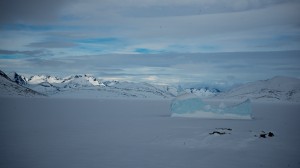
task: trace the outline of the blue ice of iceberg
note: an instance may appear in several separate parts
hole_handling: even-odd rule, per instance
[[[223,102],[218,106],[213,105],[205,103],[199,98],[192,94],[185,94],[179,96],[173,100],[171,104],[171,108],[172,116],[175,117],[190,117],[203,118],[224,119],[252,119],[252,112],[251,103],[249,99],[243,102],[229,106],[225,106]]]

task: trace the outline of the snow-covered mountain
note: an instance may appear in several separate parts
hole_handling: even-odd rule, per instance
[[[100,90],[110,91],[116,93],[120,95],[133,97],[148,98],[171,98],[176,96],[176,93],[173,93],[171,88],[168,86],[153,85],[148,83],[144,83],[124,82],[119,82],[115,83],[115,81],[113,85],[105,85],[107,86],[103,88]]]
[[[71,88],[81,86],[95,86],[104,85],[103,83],[98,80],[94,77],[90,75],[84,74],[86,75],[78,75],[61,78],[53,76],[47,75],[49,76],[43,75],[36,75],[32,76],[28,79],[27,80],[28,84],[38,84],[46,82],[52,84],[66,84],[65,87],[69,87]]]
[[[199,97],[205,98],[215,96],[221,92],[220,90],[215,88],[204,87],[202,88],[188,88],[184,89],[185,92],[194,94],[198,96]]]
[[[176,96],[177,92],[176,88],[168,86],[153,85],[146,83],[139,83],[119,81],[105,81],[96,78],[91,75],[76,75],[70,76],[63,78],[47,75],[35,75],[28,78],[19,75],[16,79],[12,74],[10,79],[18,84],[23,85],[31,89],[50,96],[55,97],[69,97],[98,98],[152,98],[150,99],[172,98]],[[18,82],[18,79],[24,79],[24,82]]]
[[[187,93],[192,93],[201,98],[220,99],[230,99],[245,100],[249,98],[252,100],[263,101],[283,101],[300,102],[300,79],[278,76],[271,79],[253,82],[238,86],[226,92],[221,92],[219,89],[207,87],[187,88],[157,85],[146,83],[139,83],[120,81],[104,81],[87,74],[83,75],[74,75],[63,78],[47,75],[36,75],[26,78],[14,72],[7,75],[1,71],[2,77],[11,83],[8,85],[12,87],[18,86],[16,87],[22,86],[26,89],[31,89],[37,92],[54,97],[70,97],[101,98],[139,98],[162,99],[168,99],[176,97],[178,94]],[[2,84],[2,88],[7,86]]]
[[[28,79],[26,79],[28,84],[39,84],[44,82],[51,83],[62,83],[64,80],[57,77],[52,76],[48,75],[49,76],[43,75],[35,75],[33,76],[32,76]]]
[[[76,88],[77,89],[89,88],[101,86],[105,86],[101,81],[90,75],[78,75],[70,76],[63,78],[47,75],[36,75],[29,77],[27,80],[27,86],[32,89],[48,95],[53,95],[59,92],[64,91],[71,90]]]
[[[264,101],[283,101],[300,102],[300,79],[280,76],[277,76],[271,79],[258,81],[245,84],[231,90],[227,92],[222,93],[216,96],[215,98],[227,99],[245,99],[250,98],[251,100]]]
[[[102,98],[155,98],[153,99],[162,98],[166,98],[168,99],[176,97],[180,92],[192,93],[200,97],[208,97],[213,96],[219,93],[219,90],[215,89],[211,89],[207,87],[198,89],[199,88],[187,88],[183,90],[178,90],[178,88],[173,86],[159,85],[155,85],[147,83],[140,83],[121,81],[105,81],[101,79],[96,78],[91,75],[75,75],[62,78],[54,76],[48,75],[34,75],[27,78],[18,74],[14,72],[9,74],[9,79],[22,86],[25,86],[31,89],[36,91],[50,96],[59,97],[84,97],[91,98],[95,97]]]
[[[9,78],[11,80],[20,85],[26,85],[27,84],[27,80],[24,76],[17,74],[19,73],[13,72],[11,73],[6,74]]]
[[[21,76],[19,76],[15,73],[14,79],[16,79],[16,81],[11,80],[10,77],[0,70],[0,96],[3,97],[8,97],[6,96],[13,97],[44,97],[45,95],[28,88],[23,86],[21,86],[22,82],[23,78],[18,78]]]

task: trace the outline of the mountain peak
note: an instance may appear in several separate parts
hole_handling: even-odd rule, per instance
[[[18,73],[14,72],[14,79],[13,79],[17,84],[22,85],[26,85],[27,83],[27,79],[23,76],[19,75]]]

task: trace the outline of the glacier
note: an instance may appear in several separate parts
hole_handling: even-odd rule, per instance
[[[191,94],[184,94],[175,98],[171,103],[170,112],[171,110],[172,116],[173,117],[191,117],[200,118],[223,119],[252,119],[252,111],[250,98],[245,101],[233,104],[234,105],[227,106],[222,102],[218,105],[209,104],[205,102],[201,99],[195,95]]]

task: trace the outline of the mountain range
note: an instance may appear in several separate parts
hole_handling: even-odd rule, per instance
[[[183,88],[174,86],[160,85],[155,85],[144,82],[140,83],[121,81],[106,81],[87,74],[83,75],[75,75],[62,78],[49,75],[34,75],[27,78],[15,72],[7,75],[0,70],[1,96],[25,96],[29,97],[38,96],[61,97],[76,98],[137,98],[160,99],[172,99],[183,92],[197,95],[198,97],[205,98],[225,100],[239,100],[250,99],[254,101],[279,101],[300,102],[300,79],[287,77],[278,76],[271,79],[257,81],[241,85],[230,90],[223,92],[216,88],[205,87],[193,88]]]
[[[1,72],[7,76],[7,80],[13,82],[19,86],[30,89],[43,94],[47,95],[51,97],[69,97],[92,98],[144,98],[157,99],[164,98],[168,99],[176,96],[177,92],[177,89],[169,86],[154,85],[146,83],[139,83],[119,81],[104,81],[100,79],[96,78],[91,75],[76,75],[70,76],[63,78],[47,75],[37,75],[31,76],[27,78],[15,72],[7,75],[3,72]]]

